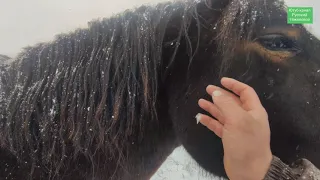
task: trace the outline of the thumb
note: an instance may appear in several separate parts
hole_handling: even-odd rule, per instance
[[[217,90],[212,93],[212,99],[214,103],[220,111],[225,117],[236,116],[237,116],[237,114],[241,113],[244,111],[242,107],[238,104],[234,98],[233,98],[228,94],[218,90]]]

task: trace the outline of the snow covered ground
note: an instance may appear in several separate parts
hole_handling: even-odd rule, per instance
[[[87,0],[28,0],[24,1],[18,0],[1,0],[0,13],[0,53],[14,57],[20,49],[28,45],[32,45],[38,42],[52,40],[54,35],[72,30],[78,27],[85,27],[87,22],[93,19],[101,17],[109,16],[113,13],[119,12],[129,8],[138,6],[142,4],[149,3],[153,4],[163,0]],[[182,147],[178,147],[171,155],[158,171],[152,178],[152,180],[200,180],[215,179],[212,177],[208,177],[205,172],[201,169]],[[293,6],[313,6],[315,11],[314,20],[314,24],[310,27],[320,38],[320,10],[316,7],[320,8],[320,0],[288,0],[288,5]]]
[[[182,146],[179,147],[175,149],[175,150],[167,159],[162,165],[159,169],[150,180],[223,180],[222,178],[218,178],[211,175],[201,168],[199,166],[190,156]]]

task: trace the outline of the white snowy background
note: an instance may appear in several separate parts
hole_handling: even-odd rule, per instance
[[[67,32],[79,27],[86,27],[88,21],[101,17],[106,17],[129,8],[136,7],[142,4],[154,4],[158,2],[167,0],[0,0],[0,54],[4,54],[13,57],[19,52],[22,47],[44,41],[52,40],[54,36],[62,32]],[[201,169],[182,147],[178,147],[167,159],[151,180],[198,180],[217,179],[219,178],[210,177]],[[314,24],[308,27],[312,31],[320,38],[320,0],[287,0],[289,6],[310,6],[314,7]]]

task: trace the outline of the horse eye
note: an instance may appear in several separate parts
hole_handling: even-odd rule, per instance
[[[293,51],[295,52],[299,50],[299,49],[294,41],[282,35],[277,34],[273,34],[271,35],[265,35],[258,38],[258,42],[266,48],[273,51]]]

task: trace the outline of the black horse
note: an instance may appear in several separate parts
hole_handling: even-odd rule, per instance
[[[125,179],[148,179],[174,149],[181,143],[202,168],[213,174],[226,177],[223,167],[223,150],[221,140],[203,126],[196,124],[195,115],[201,111],[197,104],[199,98],[211,98],[206,95],[205,88],[208,84],[219,84],[220,77],[225,76],[235,78],[248,84],[255,88],[269,114],[272,136],[271,145],[273,153],[287,163],[303,157],[307,158],[320,168],[320,157],[318,153],[320,146],[320,95],[318,81],[320,81],[320,42],[301,25],[288,25],[284,3],[278,0],[205,0],[201,1],[173,2],[161,3],[154,7],[144,6],[132,11],[127,11],[109,18],[90,22],[88,28],[60,35],[53,41],[25,48],[12,64],[1,63],[0,136],[0,179]]]

